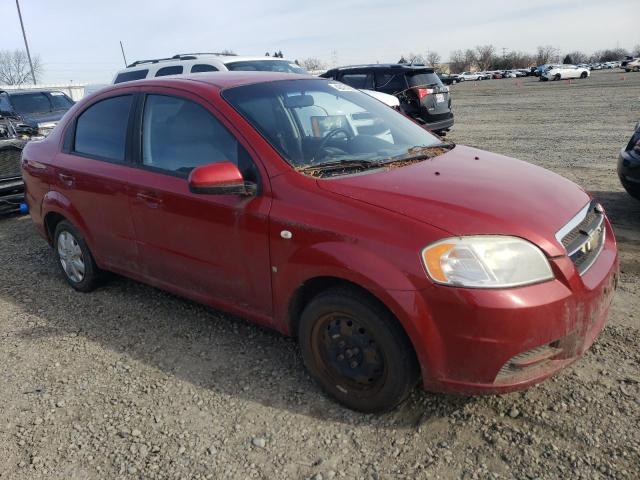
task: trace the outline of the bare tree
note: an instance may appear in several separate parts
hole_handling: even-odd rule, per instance
[[[322,70],[326,68],[325,64],[320,59],[313,57],[308,58],[300,60],[302,66],[309,71]]]
[[[237,55],[236,52],[230,49],[224,49],[220,52],[218,52],[222,55],[235,56]]]
[[[0,83],[11,85],[21,85],[31,80],[31,73],[28,58],[26,52],[22,50],[0,50]],[[42,65],[39,56],[37,55],[32,57],[33,69],[36,80],[42,72]]]
[[[570,62],[566,62],[564,63],[579,64],[585,63],[587,62],[589,57],[585,54],[582,52],[578,51],[574,51],[569,53],[568,53],[565,58],[569,57],[571,61]]]
[[[440,56],[437,52],[433,51],[429,51],[426,56],[425,59],[428,65],[429,65],[435,68],[440,62],[441,61],[441,57]]]
[[[464,70],[469,70],[473,69],[477,62],[477,58],[476,53],[475,51],[471,49],[467,49],[464,54],[464,61],[465,65]]]
[[[593,57],[595,57],[595,61],[602,62],[616,61],[624,59],[629,53],[628,51],[622,48],[617,48],[615,49],[607,49],[600,51],[594,52]]]
[[[458,73],[464,71],[466,66],[465,61],[465,56],[463,50],[455,50],[450,53],[449,60],[449,68],[450,72],[454,73]]]
[[[486,45],[482,46],[476,46],[476,62],[480,70],[484,71],[488,70],[492,63],[495,55],[495,47],[492,45]]]
[[[419,54],[416,54],[412,52],[410,52],[408,56],[409,62],[410,63],[418,64],[422,64],[426,62],[423,56]]]
[[[635,57],[636,57],[640,56],[640,44],[636,44],[631,50],[630,54]]]
[[[555,54],[556,49],[552,46],[537,46],[537,52],[536,61],[537,65],[547,64],[551,61]]]

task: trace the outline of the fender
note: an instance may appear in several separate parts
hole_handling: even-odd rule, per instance
[[[79,213],[64,194],[58,191],[50,190],[43,196],[42,207],[42,219],[44,225],[44,220],[49,213],[58,213],[64,217],[76,227],[80,231],[92,252],[94,251],[93,246],[93,238],[89,232],[86,223]],[[49,239],[51,245],[54,239]]]
[[[420,288],[424,289],[428,283],[418,286],[413,283],[408,275],[387,259],[354,244],[335,242],[325,242],[297,250],[285,264],[277,266],[278,270],[273,276],[273,288],[275,327],[286,334],[291,335],[288,315],[290,303],[299,287],[310,280],[320,277],[333,277],[351,282],[368,291],[386,306],[401,324],[413,345],[422,366],[430,362],[426,359],[439,352],[427,352],[427,345],[438,345],[440,336],[421,293]]]

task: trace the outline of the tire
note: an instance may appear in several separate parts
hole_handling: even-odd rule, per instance
[[[587,72],[582,72],[580,76],[581,79],[586,79],[588,76]]]
[[[101,277],[101,272],[96,265],[93,257],[81,233],[70,222],[63,220],[57,224],[54,235],[54,250],[59,268],[66,280],[75,290],[86,293],[95,289],[99,284]]]
[[[404,401],[419,380],[419,367],[412,345],[397,320],[373,299],[353,289],[337,288],[319,294],[307,305],[302,314],[298,334],[304,364],[312,376],[329,396],[350,409],[367,413],[373,413],[389,411]]]
[[[636,200],[640,200],[640,185],[621,180],[622,185],[629,195],[630,195],[636,199]]]
[[[559,74],[555,74],[554,79],[556,81],[562,80],[561,79],[561,74],[557,73]]]

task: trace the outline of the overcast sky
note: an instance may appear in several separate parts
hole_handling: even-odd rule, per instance
[[[305,2],[301,0],[241,0],[237,1],[153,0],[55,0],[21,0],[22,13],[32,53],[39,54],[45,66],[43,81],[105,83],[124,65],[118,41],[123,40],[128,61],[169,56],[176,53],[231,49],[243,55],[262,55],[267,51],[282,50],[287,59],[317,57],[328,63],[396,62],[401,54],[420,53],[435,49],[445,61],[452,50],[469,48],[479,44],[493,44],[501,53],[503,48],[533,52],[538,45],[551,45],[563,52],[579,50],[589,53],[599,49],[621,47],[629,49],[640,42],[640,0],[534,0],[528,1],[472,0],[440,1],[424,0],[329,0]],[[0,0],[1,24],[0,49],[24,48],[14,0]]]

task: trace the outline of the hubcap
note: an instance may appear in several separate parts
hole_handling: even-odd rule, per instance
[[[362,390],[372,390],[379,386],[386,371],[383,354],[370,332],[354,318],[339,314],[327,316],[317,323],[314,338],[314,353],[323,366],[326,373],[337,383],[346,383],[351,389]]]
[[[77,284],[83,280],[85,273],[85,264],[80,246],[74,236],[67,231],[63,231],[58,235],[57,245],[57,249],[60,261],[63,269],[68,278]]]

